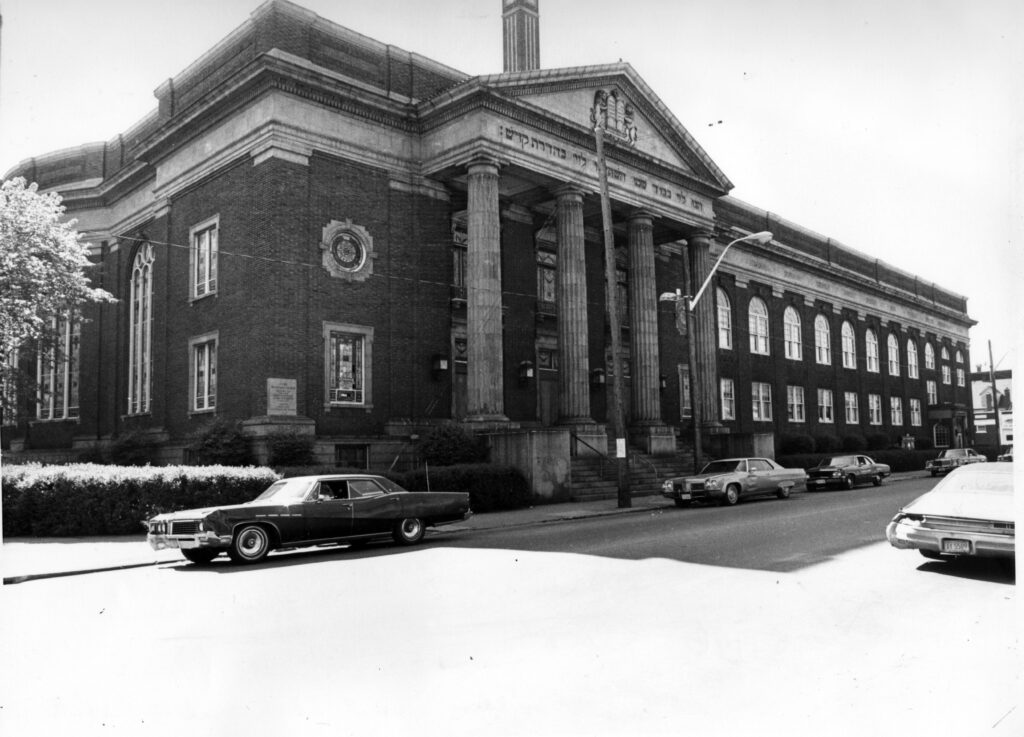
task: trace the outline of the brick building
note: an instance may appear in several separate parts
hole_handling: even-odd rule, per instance
[[[690,435],[688,345],[662,292],[694,292],[728,243],[759,230],[775,234],[768,245],[738,244],[728,250],[696,312],[696,395],[711,453],[768,452],[787,434],[929,438],[941,447],[971,434],[967,299],[727,195],[733,184],[627,62],[565,69],[540,69],[536,0],[505,0],[505,73],[474,77],[353,32],[285,0],[270,0],[206,55],[156,89],[157,109],[113,140],[27,159],[11,172],[58,192],[94,251],[94,282],[120,298],[65,326],[67,354],[50,362],[23,351],[19,359],[44,385],[41,395],[20,397],[17,414],[5,417],[4,446],[23,454],[70,454],[134,430],[158,440],[164,460],[180,460],[187,437],[214,416],[240,421],[255,440],[286,427],[314,435],[323,461],[374,466],[408,462],[412,441],[430,425],[454,419],[491,434],[496,452],[528,469],[540,494],[559,498],[571,488],[570,458],[605,445],[612,382],[611,330],[621,330],[626,416],[631,446],[652,456],[687,452]],[[614,328],[607,314],[595,123],[604,131],[622,319]]]

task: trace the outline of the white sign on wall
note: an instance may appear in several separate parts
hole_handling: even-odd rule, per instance
[[[297,380],[293,379],[273,378],[267,378],[267,414],[271,416],[278,415],[293,416],[297,414]]]

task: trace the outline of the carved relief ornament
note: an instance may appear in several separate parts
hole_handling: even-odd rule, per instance
[[[333,220],[323,228],[320,249],[322,253],[322,267],[333,277],[353,281],[364,281],[373,273],[373,261],[376,257],[373,248],[373,240],[367,229],[360,225],[353,224],[351,220],[340,221]]]

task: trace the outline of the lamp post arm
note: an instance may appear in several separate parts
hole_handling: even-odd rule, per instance
[[[766,231],[756,232],[733,240],[725,247],[696,294],[690,302],[690,309],[694,308],[717,270],[727,252],[733,245],[742,241],[749,241],[762,244],[766,243],[772,239],[773,233]]]

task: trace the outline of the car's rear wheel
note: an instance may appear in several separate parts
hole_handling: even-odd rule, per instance
[[[270,536],[266,529],[256,524],[250,524],[240,527],[235,533],[229,553],[232,560],[237,563],[255,563],[264,559],[270,551]]]
[[[725,490],[725,495],[723,501],[724,505],[732,506],[738,503],[740,495],[740,487],[736,484],[729,484]]]
[[[852,475],[848,475],[844,481],[844,486],[846,489],[850,489],[854,488],[855,484],[855,477]]]
[[[791,487],[786,486],[782,486],[777,490],[776,494],[779,499],[786,499],[790,497],[791,491]]]
[[[876,475],[872,478],[872,482],[874,486],[881,486],[883,482],[883,477],[880,475]]]
[[[184,557],[193,564],[200,565],[204,565],[208,564],[219,555],[219,551],[207,549],[182,549],[181,551]]]
[[[396,523],[393,530],[393,539],[400,544],[407,545],[413,545],[419,543],[425,535],[425,526],[422,520],[418,518],[404,518]]]

